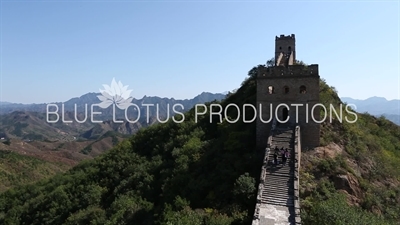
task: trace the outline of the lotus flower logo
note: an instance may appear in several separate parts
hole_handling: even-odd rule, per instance
[[[111,105],[114,104],[120,109],[125,109],[129,107],[133,98],[129,95],[132,91],[133,90],[128,90],[128,84],[127,86],[123,86],[120,80],[118,84],[113,77],[112,83],[111,81],[111,86],[103,84],[104,90],[100,89],[101,95],[97,96],[101,103],[99,103],[99,107],[103,108],[107,108]]]

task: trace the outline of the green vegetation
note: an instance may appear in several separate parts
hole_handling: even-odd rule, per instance
[[[9,146],[11,144],[11,140],[9,139],[6,140],[1,142],[2,143]]]
[[[261,165],[262,153],[255,152],[255,123],[244,124],[240,114],[239,122],[232,124],[223,119],[221,123],[217,122],[218,117],[214,116],[211,124],[209,113],[199,117],[196,124],[193,109],[185,114],[185,122],[180,124],[170,122],[142,129],[134,136],[117,144],[114,148],[93,160],[83,162],[67,172],[31,185],[20,186],[9,190],[0,195],[0,224],[119,224],[198,225],[250,224],[254,211],[258,181]],[[400,190],[399,186],[400,174],[400,132],[398,127],[384,119],[358,114],[359,122],[351,124],[335,121],[323,124],[321,141],[324,147],[334,142],[343,147],[343,153],[336,152],[336,157],[315,157],[314,150],[304,151],[302,155],[301,188],[302,219],[304,224],[322,225],[327,224],[341,225],[364,224],[393,224],[400,219]],[[240,105],[245,103],[256,104],[256,68],[253,68],[240,88],[221,103],[224,107],[231,102]],[[355,178],[359,185],[354,184],[352,196],[358,199],[359,207],[349,205],[349,195],[343,194],[344,188],[334,182],[339,176],[346,176]],[[320,98],[325,105],[331,103],[338,107],[341,102],[334,88],[330,87],[322,80]],[[237,119],[236,110],[228,111],[228,117]],[[252,119],[252,111],[245,112],[248,120]],[[345,115],[352,117],[347,111]]]
[[[90,144],[88,145],[79,152],[86,155],[88,155],[92,152],[93,148],[93,144],[94,144],[104,139],[104,138],[111,137],[112,146],[118,145],[119,141],[118,137],[122,137],[129,138],[124,136],[126,136],[127,135],[123,135],[118,133],[114,131],[108,131],[105,133],[96,140]]]
[[[102,139],[107,137],[111,137],[112,139],[112,144],[113,146],[119,143],[118,136],[125,136],[114,131],[108,131],[102,135],[101,138]]]
[[[86,155],[88,155],[92,150],[92,144],[90,144],[88,145],[79,152]]]
[[[65,166],[63,166],[53,163],[46,162],[42,160],[29,156],[25,156],[9,151],[0,150],[0,193],[11,187],[23,184],[29,183],[55,175],[57,173],[62,172],[66,170]]]
[[[65,174],[59,175],[35,185],[19,187],[0,195],[0,223],[7,224],[135,224],[236,224],[249,223],[254,210],[256,187],[255,178],[259,176],[261,162],[255,152],[255,124],[246,124],[242,123],[230,124],[228,122],[218,123],[216,117],[213,123],[209,123],[209,114],[202,116],[196,124],[194,120],[194,109],[185,115],[185,122],[180,124],[170,122],[143,129],[131,138],[118,144],[115,148],[93,160],[82,163]],[[255,102],[255,81],[249,79],[243,87],[222,104],[233,102],[239,104]],[[228,116],[235,118],[234,111]]]
[[[32,133],[27,134],[22,136],[24,139],[35,140],[40,140],[45,141],[46,139],[43,135],[32,132]]]
[[[12,133],[18,136],[23,136],[23,134],[22,129],[27,127],[29,125],[26,123],[16,122],[18,123],[15,123],[14,127],[14,131]]]
[[[373,214],[356,207],[352,207],[347,204],[345,196],[342,194],[333,194],[331,193],[328,198],[324,201],[319,201],[314,203],[311,210],[305,212],[302,216],[302,220],[304,224],[332,225],[357,225],[361,224],[366,225],[377,225],[390,224],[386,222]],[[329,190],[334,192],[334,189]]]
[[[302,214],[302,221],[308,224],[394,224],[400,219],[400,130],[398,126],[382,117],[377,118],[367,114],[357,114],[357,123],[340,122],[337,118],[330,123],[323,123],[321,133],[321,143],[324,147],[333,142],[341,146],[344,151],[333,158],[318,158],[312,156],[313,151],[302,153],[306,156],[302,162],[303,170],[300,179],[301,184]],[[329,109],[328,103],[332,103],[335,107],[336,111],[339,112],[339,105],[342,104],[334,88],[327,85],[323,79],[320,83],[320,100]],[[352,207],[346,203],[352,200],[345,197],[337,191],[334,182],[340,176],[354,177],[357,182],[350,187],[340,187],[354,196],[353,200],[358,203],[360,207]],[[354,116],[349,114],[343,109],[343,120],[346,115],[350,121],[354,120]]]
[[[64,147],[65,143],[60,143],[55,149],[55,151],[60,150]]]

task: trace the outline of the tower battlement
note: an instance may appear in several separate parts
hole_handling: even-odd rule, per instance
[[[276,36],[276,40],[287,39],[291,39],[295,40],[295,35],[293,34],[285,36],[286,35],[281,34],[278,38],[278,36]]]
[[[272,67],[266,68],[268,67],[262,67],[258,68],[257,78],[277,78],[281,77],[298,76],[319,76],[318,65],[319,64],[312,64],[307,66],[301,65],[293,65],[286,67],[278,66]]]

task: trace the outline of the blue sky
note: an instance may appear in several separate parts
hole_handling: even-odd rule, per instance
[[[274,55],[274,43],[276,34],[296,34],[296,57],[310,64],[319,64],[321,77],[338,90],[340,96],[362,99],[379,95],[388,99],[400,99],[399,59],[399,1],[356,2],[332,1],[309,2],[305,1],[188,1],[20,1],[1,1],[1,68],[0,101],[27,103],[37,103],[63,101],[91,92],[98,92],[103,84],[110,84],[114,77],[132,90],[132,96],[136,98],[147,96],[173,97],[178,99],[191,98],[202,92],[223,92],[238,88],[253,66],[264,63]]]

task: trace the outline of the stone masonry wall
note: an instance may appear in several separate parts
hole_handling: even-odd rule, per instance
[[[301,208],[300,203],[300,196],[299,192],[300,184],[300,176],[301,156],[301,147],[302,149],[301,140],[301,134],[300,127],[296,125],[295,132],[294,146],[294,150],[295,156],[294,154],[295,160],[295,172],[294,177],[295,175],[294,184],[294,197],[295,217],[295,221],[297,225],[301,224],[300,209]]]
[[[271,128],[272,118],[276,115],[282,122],[285,108],[282,104],[279,108],[278,106],[283,103],[289,106],[288,113],[289,119],[288,123],[292,126],[296,124],[300,125],[302,129],[301,135],[303,148],[311,148],[319,146],[320,126],[315,120],[320,121],[320,107],[316,106],[313,111],[313,106],[319,102],[319,84],[318,65],[314,65],[305,70],[304,66],[289,66],[289,68],[282,67],[264,68],[260,68],[258,72],[257,83],[257,108],[258,112],[257,129],[257,144],[259,148],[265,148],[268,135]],[[271,87],[273,87],[273,94],[270,93]],[[294,104],[303,104],[296,107]],[[301,90],[305,90],[305,93],[301,93]],[[283,75],[275,75],[277,74],[285,74]],[[296,112],[297,114],[297,122],[296,119]],[[267,71],[269,69],[269,76]]]

